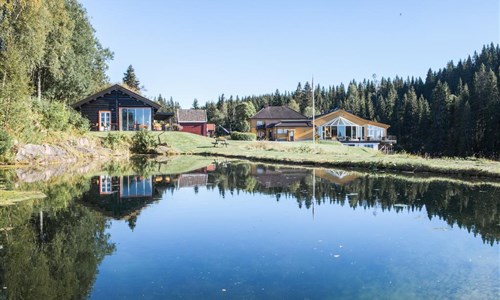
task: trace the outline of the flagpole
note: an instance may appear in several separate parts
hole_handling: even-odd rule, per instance
[[[313,101],[312,108],[312,117],[313,135],[313,143],[314,145],[316,141],[315,138],[316,133],[315,126],[315,105],[314,88],[314,78],[312,75],[312,103]]]

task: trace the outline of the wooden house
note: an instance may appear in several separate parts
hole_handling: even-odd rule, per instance
[[[310,120],[305,116],[296,111],[285,106],[266,106],[249,119],[252,134],[254,132],[259,140],[271,140],[294,141],[309,139],[311,139],[312,125]]]
[[[180,131],[185,132],[206,136],[207,134],[207,117],[206,110],[196,109],[177,109],[177,120],[178,124],[182,127]]]
[[[378,150],[390,150],[396,142],[396,137],[388,135],[387,130],[390,125],[364,119],[342,109],[338,109],[315,117],[315,123],[314,121],[316,136],[321,140],[336,140],[347,146],[353,146],[370,148]]]
[[[256,115],[250,118],[251,132],[255,133],[259,139],[288,141],[313,140],[313,131],[317,139],[322,140],[333,140],[338,141],[347,146],[356,146],[382,150],[389,150],[396,142],[396,138],[387,134],[387,129],[391,126],[386,124],[364,119],[342,109],[339,109],[314,117],[314,125],[312,118],[308,118],[297,112],[287,107],[281,106],[268,106],[259,111]]]
[[[120,85],[116,84],[71,105],[74,109],[78,111],[90,121],[92,130],[104,131],[117,130],[124,131],[145,130],[152,130],[152,126],[154,118],[161,106],[157,103],[144,97],[133,91]]]

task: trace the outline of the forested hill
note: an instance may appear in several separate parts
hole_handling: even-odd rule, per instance
[[[499,95],[500,83],[498,79],[500,75],[500,49],[498,45],[491,44],[483,47],[480,53],[476,53],[457,63],[451,61],[443,68],[436,71],[429,69],[426,78],[379,78],[366,79],[361,82],[352,81],[348,85],[314,86],[317,114],[327,112],[336,108],[343,108],[365,118],[390,124],[389,133],[397,135],[400,146],[407,151],[437,155],[460,156],[478,155],[498,158],[500,149],[500,100]],[[312,112],[312,95],[313,89],[307,81],[303,86],[300,82],[295,91],[282,93],[277,90],[274,94],[267,94],[258,96],[227,98],[220,96],[217,102],[207,102],[206,107],[208,111],[209,121],[236,130],[244,130],[245,124],[238,119],[246,115],[242,109],[253,111],[240,103],[252,103],[256,111],[265,105],[286,105],[310,116]]]

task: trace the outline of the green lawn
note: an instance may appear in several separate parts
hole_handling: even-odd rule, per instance
[[[220,156],[272,162],[318,165],[329,167],[355,167],[375,169],[387,169],[420,172],[432,172],[450,174],[479,175],[500,178],[500,162],[490,160],[474,158],[461,159],[456,158],[429,159],[414,155],[402,154],[386,155],[380,152],[366,148],[344,146],[338,143],[330,142],[323,142],[316,144],[309,142],[286,142],[228,141],[229,147],[212,147],[214,139],[188,133],[178,132],[166,132],[161,135],[161,141],[167,144],[181,154],[196,154]],[[104,137],[108,133],[94,132],[90,135]],[[133,132],[127,132],[126,135],[133,135]],[[156,136],[161,132],[152,132]]]

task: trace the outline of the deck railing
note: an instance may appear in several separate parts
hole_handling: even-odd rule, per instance
[[[385,142],[396,143],[397,141],[396,136],[388,135],[390,136],[382,137],[369,137],[357,138],[341,137],[337,137],[336,139],[341,142]]]

